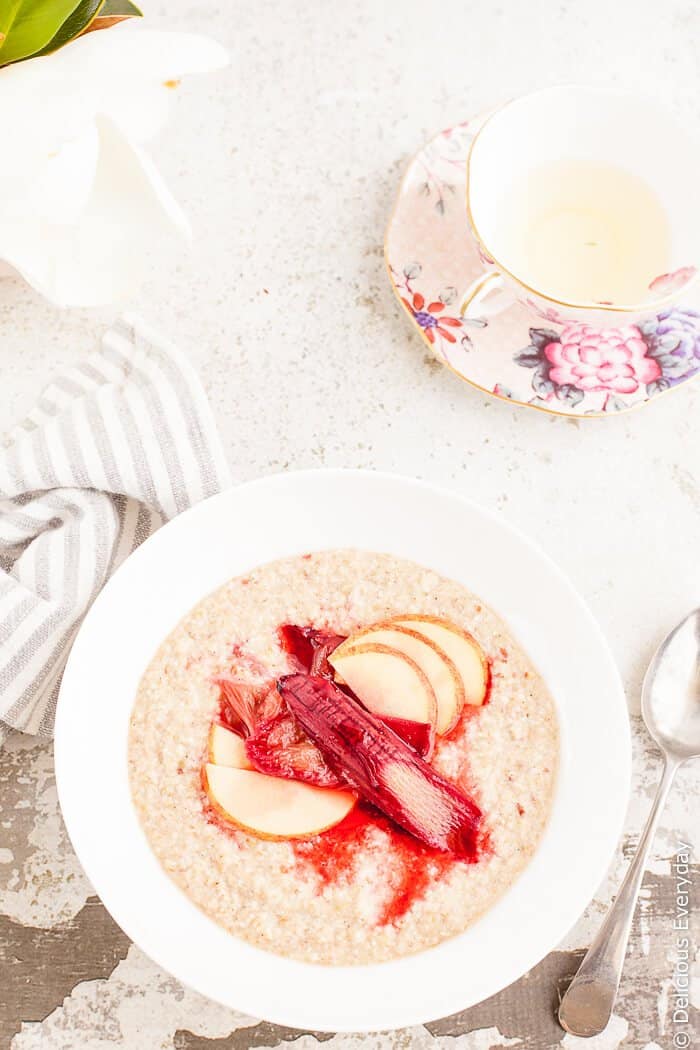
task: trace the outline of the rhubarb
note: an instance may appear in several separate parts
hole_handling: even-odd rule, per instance
[[[263,687],[255,686],[227,677],[222,677],[214,681],[219,688],[219,716],[221,723],[241,737],[246,737],[252,733],[260,717],[260,710],[266,698],[271,691],[269,686]]]
[[[319,787],[337,787],[345,783],[328,765],[321,751],[304,732],[296,718],[286,709],[269,719],[261,720],[256,726],[254,731],[245,741],[246,755],[254,767],[261,773],[302,782]]]
[[[335,650],[346,641],[346,636],[337,634],[326,629],[292,624],[284,624],[278,628],[278,636],[282,647],[289,656],[296,670],[333,679],[335,672],[328,659]],[[429,758],[433,751],[435,739],[434,727],[427,723],[386,714],[379,717],[422,757]],[[340,687],[353,699],[358,699],[346,682]]]
[[[439,850],[469,860],[477,858],[481,812],[473,800],[440,775],[389,727],[325,677],[293,673],[280,679],[277,688],[288,709],[321,752],[329,767],[364,798],[419,840]]]
[[[284,624],[278,630],[278,635],[282,648],[291,658],[296,670],[329,677],[333,677],[333,671],[328,662],[328,656],[345,640],[345,636],[336,634],[328,630],[306,626],[302,627],[294,624]]]
[[[431,724],[393,716],[383,715],[380,720],[392,730],[422,758],[429,759],[433,752],[435,741],[435,735],[434,728]]]

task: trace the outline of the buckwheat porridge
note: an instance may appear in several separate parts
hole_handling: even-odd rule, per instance
[[[131,794],[150,845],[168,875],[203,911],[232,934],[281,955],[324,964],[367,964],[418,952],[463,931],[510,887],[537,847],[550,812],[558,762],[559,738],[554,705],[544,682],[500,619],[461,585],[413,563],[384,554],[339,549],[284,559],[232,580],[192,609],[163,643],[142,678],[131,717],[129,755]]]

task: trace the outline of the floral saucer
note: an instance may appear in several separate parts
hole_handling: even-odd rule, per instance
[[[392,286],[412,321],[438,360],[471,385],[503,399],[568,416],[596,416],[635,408],[700,374],[700,302],[697,297],[636,325],[598,328],[582,323],[558,324],[553,316],[515,302],[488,319],[467,319],[459,311],[467,289],[483,269],[466,216],[466,160],[470,142],[482,120],[478,119],[445,130],[428,143],[411,162],[402,183],[386,235],[385,258]]]

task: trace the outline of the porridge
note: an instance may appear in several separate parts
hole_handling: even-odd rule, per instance
[[[141,680],[131,719],[129,746],[130,781],[133,800],[152,849],[169,876],[209,916],[233,934],[262,948],[304,961],[339,965],[378,962],[417,952],[465,930],[511,886],[536,849],[550,812],[560,747],[555,709],[545,684],[499,618],[464,587],[414,563],[383,554],[337,549],[266,564],[224,585],[190,611],[160,647]]]

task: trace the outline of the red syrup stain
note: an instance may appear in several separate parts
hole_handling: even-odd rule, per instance
[[[310,874],[316,878],[319,893],[329,886],[351,879],[354,875],[358,852],[367,846],[368,833],[373,829],[379,829],[385,835],[381,848],[384,858],[383,868],[389,873],[390,891],[377,919],[378,927],[397,923],[417,901],[423,898],[431,886],[443,879],[459,865],[475,863],[491,850],[486,832],[481,834],[473,856],[466,858],[458,858],[422,843],[396,825],[372,807],[360,802],[345,819],[335,827],[311,839],[291,843],[298,873]]]
[[[491,697],[493,685],[493,673],[492,662],[490,658],[486,658],[487,674],[486,688],[485,695],[482,706],[488,705],[491,701]]]
[[[491,678],[489,674],[489,683],[487,687],[487,695],[482,705],[475,705],[464,703],[458,719],[454,726],[447,734],[437,737],[435,751],[436,755],[439,754],[441,749],[457,742],[461,743],[465,741],[470,723],[479,717],[482,707],[486,705],[489,701],[489,696],[491,685]]]

